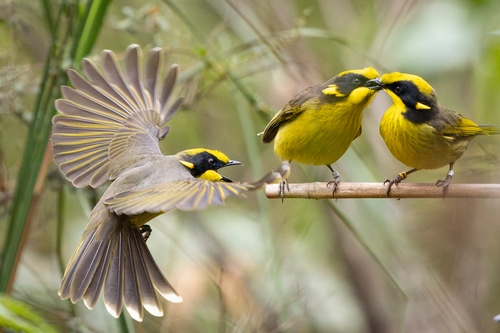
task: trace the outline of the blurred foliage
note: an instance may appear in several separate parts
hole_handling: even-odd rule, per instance
[[[22,302],[0,294],[0,327],[2,328],[2,332],[10,332],[14,333],[18,332],[31,333],[43,332],[48,333],[53,333],[57,332],[55,328],[50,325],[40,316],[36,312],[32,307]]]
[[[142,324],[125,319],[131,331],[198,332],[486,332],[500,330],[492,319],[500,310],[500,257],[498,210],[499,200],[424,199],[399,201],[375,199],[327,201],[296,200],[268,201],[261,192],[244,199],[232,199],[225,207],[196,212],[172,212],[152,221],[153,235],[147,242],[165,275],[184,298],[183,304],[167,304],[164,318],[147,317]],[[302,88],[322,82],[341,71],[371,65],[381,72],[404,71],[422,76],[436,88],[440,102],[480,123],[500,124],[500,3],[496,0],[438,0],[416,1],[357,0],[250,0],[115,0],[109,5],[90,57],[98,61],[102,49],[111,49],[120,55],[131,42],[147,48],[161,46],[168,51],[167,61],[181,64],[180,93],[187,97],[183,111],[171,121],[172,131],[162,145],[165,154],[199,146],[221,149],[232,158],[243,161],[246,167],[223,170],[232,179],[253,180],[280,164],[269,145],[261,144],[258,135],[272,115]],[[32,218],[12,295],[32,305],[62,332],[118,332],[123,330],[116,320],[107,314],[101,302],[94,311],[58,300],[57,290],[64,266],[78,241],[94,202],[101,192],[71,188],[51,163]],[[42,14],[44,4],[54,9],[67,1],[4,0],[0,7],[0,235],[5,235],[14,192],[24,184],[17,180],[40,80],[50,45],[55,19]],[[362,135],[336,165],[344,181],[381,181],[407,169],[391,156],[378,133],[378,123],[389,103],[386,93],[380,93],[365,113]],[[500,177],[500,138],[482,137],[472,142],[464,157],[456,164],[454,182],[493,183]],[[330,175],[326,168],[293,164],[291,182],[326,181]],[[447,172],[446,168],[413,174],[409,181],[433,183]],[[75,1],[80,10],[87,2]],[[72,64],[68,53],[64,66]]]
[[[2,248],[2,260],[0,264],[0,292],[10,293],[18,266],[20,256],[24,247],[27,234],[42,191],[45,177],[51,156],[50,152],[47,148],[51,131],[51,119],[54,114],[54,102],[59,94],[59,86],[67,81],[63,63],[68,60],[72,63],[80,61],[82,57],[88,53],[95,41],[97,35],[101,28],[109,0],[98,0],[90,2],[87,6],[78,7],[77,3],[69,1],[54,6],[47,0],[42,0],[41,4],[44,11],[44,16],[50,37],[50,45],[46,46],[47,51],[45,63],[39,81],[39,86],[28,128],[28,133],[23,151],[23,155],[18,171],[18,185],[12,196],[12,203],[10,209],[10,218]],[[34,33],[33,29],[22,27],[22,32],[30,32],[29,38]],[[11,14],[12,10],[7,3],[4,9],[5,13]],[[69,56],[65,56],[67,48],[71,48]]]

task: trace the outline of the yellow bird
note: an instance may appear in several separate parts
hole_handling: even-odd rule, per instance
[[[464,116],[449,109],[439,104],[434,89],[423,79],[419,76],[397,72],[384,74],[381,78],[368,81],[367,86],[375,90],[383,89],[389,94],[393,103],[383,116],[380,125],[380,133],[390,152],[402,163],[412,168],[408,171],[399,173],[393,180],[388,179],[385,183],[389,183],[387,194],[389,195],[392,186],[397,185],[410,174],[421,169],[435,169],[449,164],[449,170],[445,179],[436,181],[436,186],[443,186],[443,194],[451,182],[454,174],[453,168],[454,164],[463,154],[467,148],[470,141],[478,135],[500,134],[500,127],[482,125],[478,125]]]
[[[303,164],[326,165],[333,174],[333,179],[328,183],[333,185],[334,193],[340,181],[340,175],[330,166],[335,162],[346,152],[353,140],[362,133],[362,112],[370,103],[375,95],[375,91],[365,86],[366,82],[379,76],[375,69],[368,67],[363,69],[346,71],[339,74],[324,83],[305,89],[288,102],[269,122],[262,133],[262,141],[267,144],[274,140],[274,151],[283,162],[286,169],[292,160]],[[281,189],[282,196],[289,172],[283,178]]]
[[[52,147],[55,160],[63,174],[77,187],[91,186],[95,188],[113,180],[93,210],[80,242],[66,268],[58,293],[62,299],[70,299],[74,304],[82,299],[88,308],[93,309],[102,291],[106,308],[111,315],[118,318],[124,305],[134,320],[142,321],[145,308],[152,315],[161,316],[163,312],[158,293],[171,302],[182,302],[181,298],[163,275],[148,249],[145,240],[149,235],[145,223],[158,215],[175,209],[196,210],[211,205],[222,205],[227,197],[238,195],[261,186],[262,182],[250,183],[233,182],[216,172],[221,167],[242,164],[230,159],[220,151],[201,148],[185,150],[174,155],[162,155],[157,141],[164,139],[170,128],[163,125],[177,112],[182,99],[172,100],[172,91],[176,82],[177,67],[172,65],[163,83],[158,78],[162,62],[162,53],[160,48],[152,49],[142,76],[140,66],[142,51],[136,44],[127,48],[122,71],[113,52],[104,50],[102,72],[88,59],[84,59],[82,66],[88,80],[72,69],[67,72],[74,89],[66,86],[61,87],[64,98],[56,101],[56,109],[63,114],[53,117]]]

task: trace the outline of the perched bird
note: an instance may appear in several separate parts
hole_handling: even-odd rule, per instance
[[[340,175],[330,166],[335,162],[346,152],[353,140],[362,133],[362,112],[370,103],[375,95],[375,91],[365,86],[366,82],[379,76],[375,69],[368,67],[363,69],[346,71],[341,73],[322,84],[307,88],[299,93],[284,106],[269,122],[262,133],[262,141],[267,144],[274,140],[274,152],[284,161],[283,168],[287,168],[288,163],[293,160],[303,164],[326,165],[333,174],[333,179],[328,183],[333,185],[334,193],[340,181]],[[289,172],[284,175],[280,190],[282,195]]]
[[[412,168],[408,171],[399,173],[393,180],[387,179],[385,183],[389,183],[387,194],[389,195],[392,186],[397,185],[410,174],[421,169],[435,169],[449,164],[449,170],[445,179],[436,181],[436,186],[443,186],[443,196],[452,179],[454,163],[463,155],[470,141],[478,135],[500,134],[500,127],[482,125],[478,125],[464,116],[449,109],[439,104],[434,89],[424,80],[419,76],[397,72],[384,74],[381,78],[368,81],[366,86],[376,90],[383,89],[389,94],[393,103],[383,116],[380,125],[380,133],[389,150],[399,161]]]
[[[158,293],[171,302],[181,302],[182,299],[162,274],[147,247],[143,237],[145,223],[158,215],[175,209],[186,210],[202,209],[208,205],[221,205],[227,197],[238,195],[261,186],[262,182],[250,183],[233,182],[216,171],[220,168],[241,163],[230,159],[220,151],[201,148],[185,150],[174,155],[162,155],[158,142],[168,133],[169,127],[163,125],[175,114],[181,103],[181,99],[172,100],[172,91],[176,82],[177,66],[171,66],[163,83],[159,77],[162,61],[161,48],[151,49],[143,76],[141,70],[141,48],[132,44],[127,50],[122,71],[112,51],[103,51],[102,73],[89,59],[83,59],[82,66],[88,80],[73,70],[68,70],[68,76],[74,88],[62,86],[63,99],[56,100],[55,107],[61,114],[53,118],[52,148],[55,160],[63,174],[77,187],[91,186],[95,188],[113,181],[94,208],[80,242],[66,268],[58,293],[62,299],[70,299],[74,304],[82,299],[88,308],[93,309],[102,291],[106,308],[111,315],[118,317],[124,305],[134,320],[143,320],[144,308],[153,315],[161,316],[163,312]]]

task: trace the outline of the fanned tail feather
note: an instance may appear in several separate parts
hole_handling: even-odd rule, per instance
[[[109,213],[104,206],[97,206],[99,210],[94,212],[92,217],[100,221],[91,220],[80,244],[73,255],[67,267],[59,289],[59,294],[62,299],[70,299],[73,304],[83,299],[86,306],[91,309],[96,305],[102,290],[104,294],[104,303],[109,313],[115,317],[119,316],[124,305],[132,318],[138,321],[142,321],[145,309],[154,316],[163,316],[163,311],[157,291],[166,299],[173,302],[182,302],[181,298],[165,278],[156,264],[142,237],[141,231],[129,221],[127,216],[119,216]]]

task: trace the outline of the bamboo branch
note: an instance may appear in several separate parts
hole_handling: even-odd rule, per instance
[[[401,183],[397,186],[392,186],[389,197],[387,194],[387,186],[379,183],[340,182],[334,196],[331,186],[327,186],[327,183],[317,182],[308,183],[288,184],[288,190],[286,187],[283,198],[327,199],[358,198],[443,198],[443,188],[432,184]],[[500,198],[500,184],[451,184],[446,190],[444,196],[446,198]],[[279,184],[271,184],[266,186],[265,190],[267,198],[276,199],[281,199],[279,192]]]

